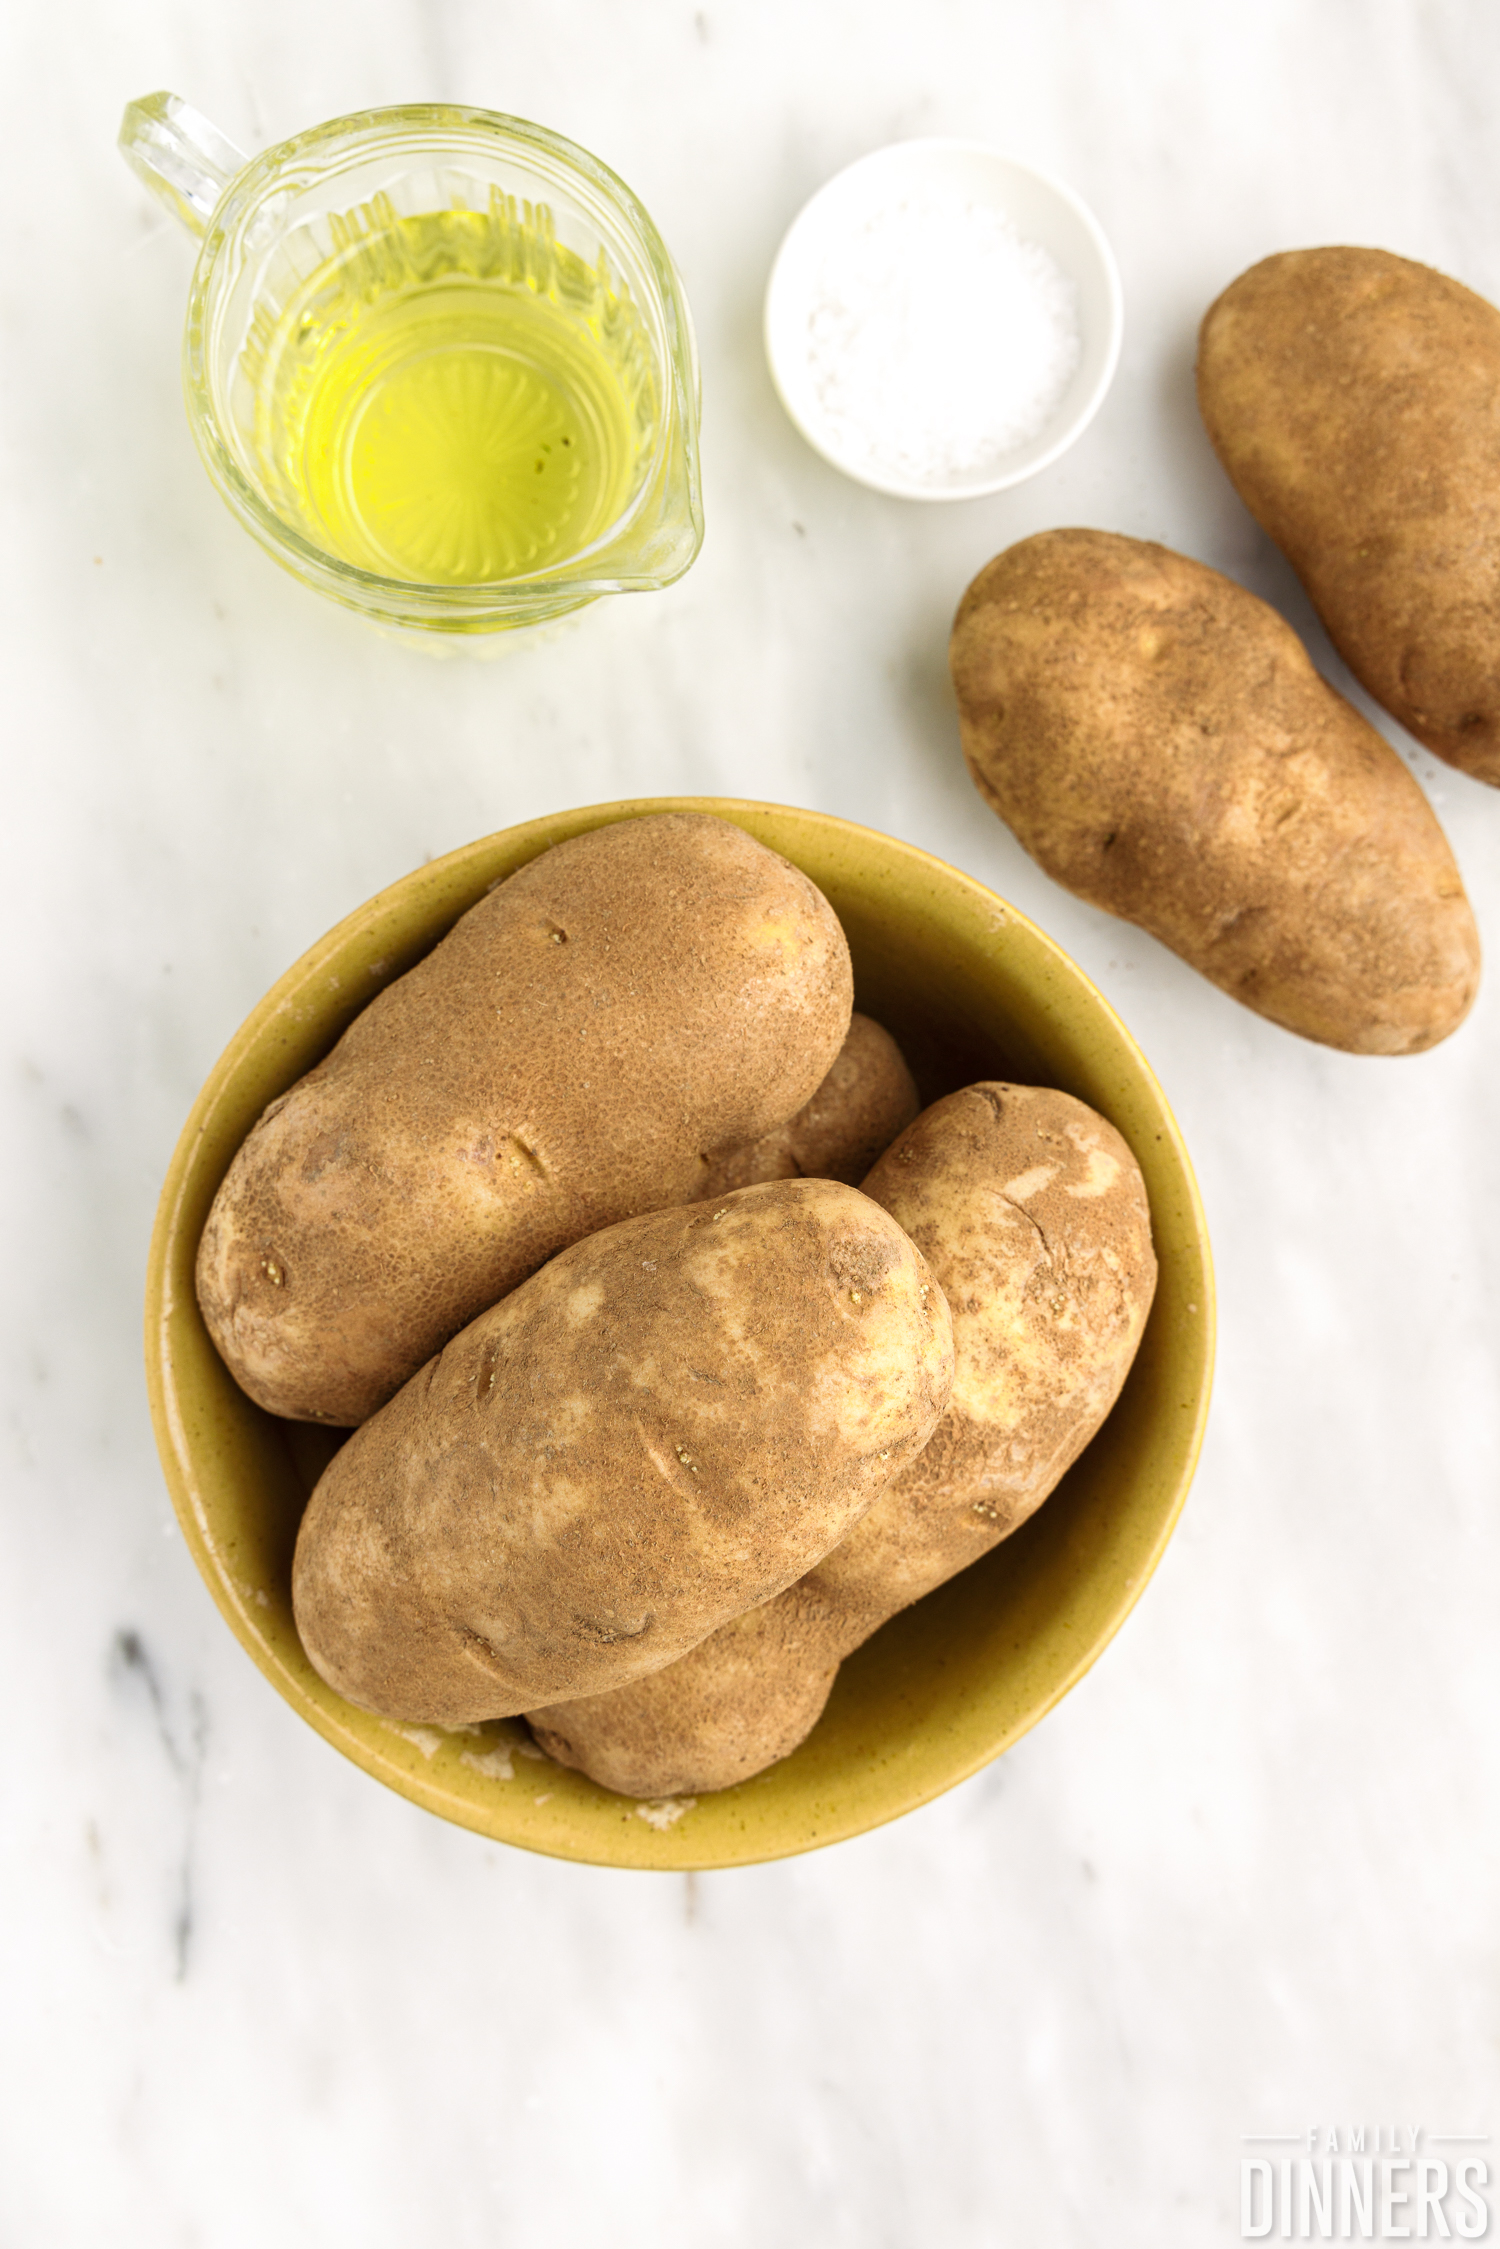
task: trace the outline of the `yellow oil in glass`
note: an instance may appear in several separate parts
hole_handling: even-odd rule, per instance
[[[255,399],[255,448],[277,508],[314,544],[365,571],[408,582],[455,585],[514,580],[565,562],[601,538],[626,510],[651,446],[657,404],[651,356],[629,296],[600,259],[594,267],[555,241],[547,209],[496,196],[486,212],[457,209],[399,218],[384,198],[331,222],[333,253],[279,298],[257,306],[242,363]]]

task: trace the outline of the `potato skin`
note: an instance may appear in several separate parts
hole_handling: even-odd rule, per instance
[[[955,1321],[955,1378],[947,1411],[922,1454],[905,1470],[868,1529],[858,1525],[819,1572],[847,1614],[864,1599],[873,1624],[938,1584],[1020,1526],[1052,1491],[1105,1420],[1135,1357],[1155,1293],[1157,1269],[1145,1183],[1126,1141],[1106,1119],[1065,1092],[989,1081],[933,1103],[872,1170],[862,1190],[892,1215],[938,1275]]]
[[[604,1694],[564,1701],[527,1713],[536,1741],[555,1762],[583,1772],[604,1788],[640,1799],[704,1795],[752,1778],[796,1749],[822,1716],[845,1649],[839,1619],[812,1580],[805,1580],[723,1624],[671,1665]]]
[[[1086,1105],[1053,1090],[984,1082],[927,1108],[867,1177],[863,1190],[897,1219],[940,1282],[952,1310],[956,1373],[948,1408],[925,1449],[893,1480],[842,1541],[795,1586],[716,1631],[677,1663],[612,1693],[529,1713],[536,1736],[551,1755],[619,1791],[644,1797],[713,1791],[749,1777],[794,1749],[820,1716],[840,1661],[892,1615],[988,1551],[1039,1507],[1108,1415],[1140,1342],[1157,1281],[1149,1211],[1140,1171],[1120,1134]]]
[[[597,1692],[670,1662],[731,1616],[791,1584],[837,1541],[924,1443],[945,1405],[952,1378],[952,1322],[920,1254],[885,1211],[843,1183],[803,1180],[756,1185],[715,1202],[632,1218],[574,1245],[464,1330],[338,1453],[315,1489],[298,1538],[292,1587],[297,1625],[312,1664],[344,1696],[387,1717],[450,1725],[515,1714],[549,1700]]]
[[[782,1126],[757,1141],[721,1153],[710,1166],[710,1177],[700,1192],[703,1198],[771,1179],[802,1176],[835,1178],[855,1186],[901,1131],[915,1118],[921,1106],[914,1080],[893,1037],[872,1019],[855,1011],[845,1040],[826,1078],[806,1104]]]
[[[1429,749],[1479,780],[1500,786],[1500,310],[1446,275],[1382,250],[1331,246],[1274,255],[1245,272],[1212,304],[1201,325],[1197,369],[1199,409],[1214,447],[1245,505],[1290,559],[1337,649],[1369,693]]]
[[[268,1410],[290,1418],[357,1424],[380,1406],[462,1326],[566,1245],[634,1213],[694,1200],[718,1148],[755,1138],[793,1114],[824,1078],[848,1029],[853,984],[846,941],[829,904],[804,875],[731,824],[705,815],[668,814],[615,824],[562,842],[501,883],[415,968],[370,1003],[323,1062],[267,1110],[237,1155],[210,1213],[198,1256],[198,1296],[210,1333],[240,1385]]]
[[[1160,546],[1092,530],[1043,532],[1002,553],[979,574],[961,601],[950,646],[965,755],[979,790],[1048,873],[1083,898],[1148,930],[1226,992],[1291,1031],[1352,1052],[1416,1053],[1448,1035],[1466,1015],[1478,987],[1479,937],[1454,858],[1421,789],[1393,750],[1316,672],[1296,635],[1269,606],[1215,571]]]

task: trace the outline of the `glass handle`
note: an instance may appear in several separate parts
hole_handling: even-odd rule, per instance
[[[196,236],[203,237],[213,211],[233,177],[244,165],[247,159],[207,118],[176,94],[160,90],[131,102],[125,110],[117,142],[126,161],[165,206]]]

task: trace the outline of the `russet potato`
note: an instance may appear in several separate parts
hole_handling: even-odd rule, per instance
[[[918,1249],[885,1209],[842,1182],[789,1180],[748,1187],[718,1200],[632,1218],[575,1243],[467,1327],[342,1447],[314,1489],[297,1542],[292,1590],[298,1631],[314,1667],[345,1697],[390,1718],[457,1726],[624,1684],[677,1658],[732,1615],[783,1590],[837,1543],[923,1445],[946,1405],[954,1371],[950,1313]]]
[[[711,1187],[716,1154],[776,1129],[814,1094],[835,1061],[850,1024],[852,980],[847,944],[831,907],[807,877],[728,821],[672,813],[609,825],[558,844],[500,884],[425,959],[366,1006],[324,1061],[267,1110],[235,1158],[204,1228],[197,1269],[200,1308],[218,1349],[249,1396],[282,1417],[355,1425],[375,1411],[457,1331],[565,1246],[633,1214],[690,1201]]]
[[[1273,255],[1239,276],[1208,310],[1201,327],[1197,366],[1198,401],[1211,441],[1245,505],[1291,560],[1336,648],[1368,692],[1429,749],[1479,780],[1500,786],[1500,310],[1454,279],[1378,248],[1325,247]]]
[[[717,1790],[749,1777],[796,1747],[820,1716],[840,1661],[892,1615],[969,1564],[1024,1522],[1049,1494],[1109,1413],[1139,1344],[1154,1293],[1156,1268],[1144,1182],[1129,1148],[1114,1128],[1080,1101],[1050,1090],[987,1082],[944,1098],[925,1111],[871,1171],[862,1191],[892,1215],[940,1283],[952,1311],[955,1367],[950,1404],[928,1443],[837,1545],[794,1586],[723,1625],[673,1665],[606,1693],[529,1711],[536,1737],[554,1758],[621,1792],[646,1797]]]
[[[911,1073],[893,1037],[872,1019],[855,1011],[843,1045],[826,1078],[805,1105],[783,1125],[753,1143],[724,1152],[715,1159],[699,1194],[706,1197],[775,1178],[802,1176],[836,1178],[854,1186],[918,1112],[921,1103]]]
[[[1479,970],[1478,934],[1454,857],[1419,785],[1393,749],[1314,669],[1298,637],[1273,609],[1216,571],[1160,546],[1094,530],[1057,530],[1026,539],[991,561],[966,591],[952,632],[951,657],[965,755],[979,790],[1047,873],[1083,898],[1148,930],[1229,994],[1286,1028],[1336,1047],[1367,1054],[1408,1054],[1431,1046],[1456,1029],[1474,1000]]]

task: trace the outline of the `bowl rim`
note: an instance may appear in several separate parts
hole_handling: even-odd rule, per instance
[[[246,1017],[210,1071],[182,1129],[162,1188],[149,1251],[145,1305],[146,1375],[152,1424],[170,1497],[200,1576],[237,1638],[292,1709],[355,1764],[408,1799],[463,1827],[549,1856],[623,1868],[685,1871],[773,1861],[870,1831],[936,1798],[991,1762],[1047,1714],[1094,1664],[1140,1598],[1180,1517],[1201,1449],[1212,1383],[1215,1317],[1213,1271],[1204,1211],[1185,1146],[1154,1073],[1115,1011],[1054,940],[974,878],[918,847],[830,814],[741,798],[659,797],[581,807],[496,831],[411,871],[347,914],[288,968]],[[299,1050],[324,1052],[366,1000],[426,952],[487,888],[558,841],[615,821],[674,812],[706,813],[734,821],[797,865],[795,828],[809,829],[828,846],[878,847],[1000,944],[1021,941],[1084,1003],[1147,1098],[1149,1119],[1183,1213],[1197,1319],[1174,1424],[1175,1472],[1154,1515],[1151,1539],[1093,1635],[1080,1637],[1034,1704],[998,1730],[951,1728],[928,1761],[879,1760],[874,1811],[822,1799],[794,1833],[758,1834],[754,1820],[712,1822],[713,1841],[668,1807],[636,1804],[549,1763],[531,1768],[549,1784],[539,1796],[522,1787],[479,1799],[456,1766],[472,1753],[435,1757],[453,1744],[441,1731],[381,1721],[343,1701],[314,1674],[300,1650],[276,1644],[263,1617],[266,1595],[237,1572],[238,1548],[217,1538],[195,1451],[195,1422],[214,1418],[191,1394],[191,1365],[208,1364],[244,1407],[206,1335],[191,1284],[201,1218],[248,1126],[224,1125],[239,1079],[261,1074],[268,1043],[288,1055],[286,1084],[311,1067]],[[337,967],[356,943],[394,928],[423,899],[425,939],[394,964],[388,952],[374,964],[381,982],[346,991]],[[607,1818],[540,1817],[562,1782],[602,1800]],[[766,1775],[701,1800],[705,1807],[727,1806]],[[926,1600],[934,1603],[973,1573],[963,1572]],[[507,862],[490,882],[483,881],[498,854]],[[251,1408],[270,1431],[287,1427]]]
[[[865,153],[828,178],[799,208],[781,239],[766,286],[762,318],[763,345],[774,388],[794,428],[823,460],[853,481],[887,496],[931,504],[982,498],[1010,488],[1043,471],[1073,445],[1095,418],[1113,382],[1122,349],[1124,316],[1122,283],[1113,250],[1095,214],[1074,188],[1052,172],[1030,164],[983,140],[957,136],[925,135],[899,139]],[[1095,382],[1044,450],[1032,458],[1029,447],[1018,448],[1018,466],[939,488],[855,464],[827,439],[826,428],[806,418],[786,371],[789,364],[781,346],[782,298],[791,264],[802,248],[800,237],[817,226],[832,200],[845,194],[848,182],[861,173],[893,169],[926,153],[976,156],[1040,185],[1076,218],[1096,258],[1109,310],[1105,352]]]

